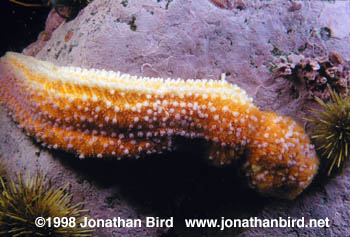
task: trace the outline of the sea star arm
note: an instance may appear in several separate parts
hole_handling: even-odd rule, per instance
[[[260,111],[253,103],[244,90],[223,80],[219,81],[207,80],[191,80],[152,78],[145,78],[101,70],[90,70],[74,67],[59,67],[49,62],[41,61],[31,57],[15,53],[7,53],[0,61],[0,99],[11,112],[14,119],[31,135],[51,148],[58,148],[77,153],[82,158],[88,156],[104,157],[108,156],[123,157],[138,157],[143,154],[148,154],[172,149],[174,137],[184,137],[190,139],[201,139],[206,140],[208,157],[216,164],[226,164],[245,156],[243,169],[249,180],[249,184],[262,193],[289,198],[295,197],[310,183],[318,168],[318,160],[307,136],[301,127],[291,119],[269,112]]]

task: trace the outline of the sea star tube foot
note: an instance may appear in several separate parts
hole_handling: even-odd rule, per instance
[[[226,165],[241,157],[245,157],[242,164],[250,185],[263,194],[292,199],[309,185],[318,168],[318,159],[308,137],[300,126],[290,118],[280,116],[272,112],[260,111],[253,103],[244,90],[223,80],[192,80],[135,77],[118,72],[72,67],[62,67],[21,54],[8,52],[0,61],[0,99],[11,112],[13,119],[31,135],[48,147],[63,149],[77,154],[81,159],[90,156],[100,157],[138,157],[142,155],[171,150],[174,146],[173,142],[175,137],[184,137],[190,139],[204,139],[208,145],[208,156],[214,164]]]

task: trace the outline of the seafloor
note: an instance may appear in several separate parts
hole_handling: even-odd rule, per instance
[[[253,98],[256,105],[263,110],[271,110],[290,116],[306,126],[303,118],[309,115],[310,109],[318,106],[309,96],[302,84],[294,85],[292,81],[273,73],[278,58],[294,54],[302,54],[309,57],[325,57],[332,51],[339,53],[346,61],[350,56],[350,1],[207,1],[174,0],[160,1],[143,0],[133,1],[95,0],[74,19],[68,22],[58,21],[54,13],[49,15],[46,29],[37,42],[27,47],[24,53],[62,65],[69,65],[118,71],[143,76],[181,78],[206,78],[219,79],[224,72],[227,80],[240,86]],[[96,230],[95,236],[233,236],[349,236],[350,211],[350,168],[345,169],[345,174],[327,179],[317,177],[312,185],[301,195],[292,201],[264,198],[244,186],[231,167],[221,168],[212,167],[202,160],[201,151],[191,150],[127,161],[81,160],[71,154],[43,149],[16,126],[7,115],[4,108],[0,106],[0,152],[10,170],[25,173],[39,171],[46,173],[55,185],[70,183],[69,190],[73,195],[75,202],[84,201],[92,217],[105,219],[119,216],[123,218],[144,218],[148,216],[175,217],[174,228],[101,228]],[[184,228],[184,218],[247,218],[255,216],[261,218],[330,218],[331,228],[233,228],[222,230],[214,228]]]

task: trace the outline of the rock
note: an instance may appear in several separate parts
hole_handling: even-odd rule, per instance
[[[270,71],[276,58],[294,53],[309,56],[327,56],[330,51],[338,52],[346,60],[350,55],[350,38],[346,23],[349,19],[346,10],[346,2],[305,1],[292,8],[288,1],[244,1],[244,8],[221,8],[210,1],[168,0],[154,1],[146,0],[130,1],[94,0],[74,20],[59,25],[53,32],[49,40],[38,50],[24,50],[28,54],[36,54],[37,58],[54,62],[60,65],[69,65],[118,71],[141,76],[219,79],[224,72],[227,80],[245,89],[261,109],[275,111],[281,114],[291,116],[303,124],[302,118],[309,114],[309,109],[315,107],[316,103],[307,99],[307,90],[281,77],[275,78]],[[296,200],[290,201],[262,198],[237,182],[230,167],[221,169],[210,167],[201,161],[200,152],[176,152],[172,154],[129,161],[79,160],[71,154],[42,150],[39,157],[34,154],[40,148],[11,122],[2,108],[0,115],[0,149],[2,156],[14,170],[29,171],[44,170],[57,186],[69,182],[76,201],[84,201],[92,217],[105,219],[115,217],[144,219],[148,216],[175,217],[175,228],[101,228],[96,231],[96,236],[157,236],[163,233],[188,236],[199,235],[222,236],[239,234],[243,236],[274,236],[325,235],[344,236],[348,234],[350,183],[350,168],[345,169],[344,179],[340,175],[325,183],[316,178],[313,185]],[[221,232],[219,228],[192,229],[184,227],[184,218],[222,218],[230,218],[302,218],[329,218],[332,228],[228,228]],[[325,27],[331,31],[327,37],[319,30]],[[298,87],[298,96],[293,86]]]
[[[56,30],[58,26],[64,22],[64,19],[58,15],[54,9],[52,9],[49,14],[45,25],[45,30],[39,34],[38,39],[37,41],[31,44],[23,50],[23,53],[27,55],[34,56],[43,48],[47,41],[51,38],[52,32]]]

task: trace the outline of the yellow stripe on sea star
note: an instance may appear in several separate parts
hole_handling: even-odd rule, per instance
[[[94,69],[89,70],[76,67],[62,67],[21,54],[9,52],[0,60],[0,99],[11,112],[15,121],[29,133],[50,148],[59,148],[79,154],[80,159],[89,156],[105,157],[109,156],[122,157],[139,157],[144,154],[148,154],[170,150],[175,136],[207,140],[208,156],[215,164],[228,164],[244,155],[243,168],[249,180],[249,184],[262,193],[288,198],[294,198],[309,184],[317,171],[318,163],[313,147],[303,129],[290,118],[283,117],[271,112],[261,112],[253,103],[244,90],[223,80],[191,80],[136,77],[121,73]]]

